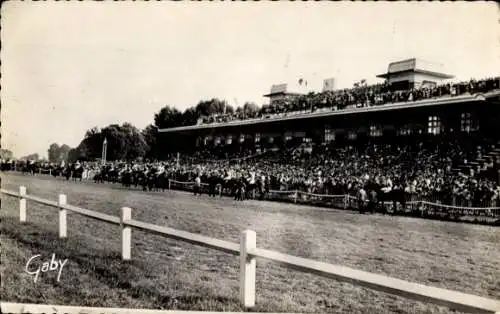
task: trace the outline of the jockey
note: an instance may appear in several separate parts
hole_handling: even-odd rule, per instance
[[[252,185],[255,184],[256,180],[256,175],[255,171],[253,171],[250,173],[250,177],[251,176],[249,181],[251,182],[248,182]]]
[[[225,173],[224,180],[227,181],[231,180],[231,176],[232,178],[230,171],[226,171]]]
[[[195,179],[194,191],[194,195],[198,195],[197,194],[201,195],[201,177],[200,173],[198,173]]]
[[[363,214],[364,212],[364,208],[367,201],[368,197],[367,193],[363,187],[361,187],[358,193],[358,197],[360,210]]]
[[[165,168],[163,164],[160,164],[158,167],[158,174],[161,174],[165,172]]]

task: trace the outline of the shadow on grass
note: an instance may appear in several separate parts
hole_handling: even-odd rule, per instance
[[[151,264],[141,260],[121,261],[121,252],[110,251],[91,245],[92,239],[83,235],[73,235],[65,239],[59,239],[57,231],[46,225],[37,224],[28,222],[21,225],[18,220],[11,217],[2,217],[0,224],[0,232],[4,238],[8,238],[19,245],[19,249],[36,254],[40,252],[54,253],[56,257],[69,258],[71,262],[78,265],[79,272],[74,274],[76,278],[68,285],[57,285],[64,295],[70,295],[72,300],[80,301],[78,305],[97,306],[93,304],[84,304],[88,295],[80,286],[78,279],[83,275],[91,276],[104,286],[99,292],[108,289],[124,290],[129,297],[136,300],[136,304],[154,305],[153,308],[185,310],[222,310],[226,309],[241,310],[237,299],[202,293],[194,295],[183,291],[182,287],[191,284],[187,282],[167,282],[168,286],[177,285],[181,287],[172,293],[162,293],[155,283],[155,268]],[[16,296],[18,302],[54,303],[50,300],[60,300],[59,296],[46,295],[42,298],[33,296]],[[123,299],[119,300],[110,300],[106,303],[123,303]],[[140,282],[145,283],[146,278],[146,284],[142,286]],[[167,286],[162,288],[169,290]]]

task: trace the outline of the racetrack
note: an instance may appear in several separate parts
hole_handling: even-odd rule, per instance
[[[122,206],[131,207],[134,219],[239,243],[240,230],[249,229],[256,230],[258,247],[395,277],[416,282],[492,298],[500,299],[500,228],[494,227],[400,217],[369,215],[272,202],[249,201],[237,202],[227,198],[194,197],[188,193],[172,191],[163,192],[145,192],[123,188],[118,185],[70,182],[45,176],[28,176],[2,173],[2,188],[17,191],[20,185],[25,185],[29,194],[53,200],[61,193],[67,194],[69,204],[118,216]],[[119,228],[68,213],[68,240],[57,239],[57,211],[28,201],[28,225],[18,223],[18,204],[14,198],[2,196],[1,227],[2,261],[0,268],[2,277],[1,293],[2,301],[95,306],[160,308],[202,310],[240,310],[238,302],[238,259],[233,256],[136,231],[132,232],[132,263],[120,261]],[[265,261],[257,260],[257,311],[376,313],[449,313],[448,309],[405,299],[286,269]],[[69,260],[58,283],[47,273],[35,284],[23,268],[31,255],[42,254],[49,260],[52,253]]]

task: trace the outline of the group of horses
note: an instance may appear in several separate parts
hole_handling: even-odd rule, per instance
[[[200,177],[201,184],[197,190],[193,183],[194,179],[191,175],[186,180],[190,183],[175,187],[192,191],[200,195],[205,193],[212,197],[219,196],[230,196],[237,200],[253,199],[257,197],[262,200],[266,192],[265,183],[260,178],[251,183],[250,178],[234,178],[226,179],[216,174],[202,174]],[[142,187],[142,191],[164,191],[170,188],[170,180],[176,180],[175,174],[159,170],[153,167],[147,170],[131,169],[121,170],[105,167],[94,176],[94,182],[99,183],[109,182],[110,183],[120,183],[123,187],[132,188]]]
[[[164,191],[170,188],[170,180],[180,179],[191,183],[177,185],[173,188],[195,191],[195,194],[207,194],[212,197],[219,196],[227,196],[232,197],[236,200],[255,199],[264,200],[271,189],[279,189],[279,181],[276,177],[268,176],[264,179],[258,176],[252,180],[243,176],[236,178],[226,178],[217,173],[200,175],[201,185],[197,190],[193,183],[194,179],[193,175],[183,176],[178,177],[175,173],[159,172],[154,166],[146,171],[139,169],[123,169],[104,166],[94,173],[92,180],[96,183],[117,183],[127,188],[140,187],[144,191]],[[392,203],[392,213],[397,212],[398,208],[405,209],[407,200],[407,194],[401,187],[385,192],[379,184],[371,183],[364,187],[367,194],[367,200],[358,199],[356,206],[361,213],[370,212],[389,213],[386,203]],[[65,166],[50,166],[48,172],[54,177],[62,176],[67,180],[82,181],[83,167],[76,164],[70,164]],[[349,193],[342,185],[333,185],[331,181],[325,181],[323,188],[326,194],[332,194],[339,195]],[[34,175],[41,172],[41,166],[36,163],[25,163],[16,168],[24,174]],[[305,191],[306,186],[302,183],[294,184],[293,189]],[[15,169],[8,169],[2,165],[2,171]],[[43,173],[47,172],[47,168],[43,168]],[[399,208],[396,203],[401,204]]]
[[[19,171],[25,175],[34,175],[42,173],[44,174],[48,174],[54,177],[62,176],[67,180],[82,181],[82,175],[84,171],[83,167],[74,164],[63,166],[56,166],[52,165],[48,167],[43,167],[37,163],[22,163],[13,168],[2,165],[2,171],[12,171],[16,170]]]
[[[363,214],[366,212],[375,213],[375,212],[385,214],[398,214],[398,212],[405,210],[409,194],[405,192],[402,186],[396,186],[388,191],[384,189],[384,186],[371,182],[365,185],[364,189],[366,193],[366,199],[362,199],[361,195],[357,194],[358,202],[357,206],[359,212]],[[398,207],[398,202],[401,206]]]
[[[205,182],[208,187],[207,195],[214,197],[218,194],[221,198],[224,195],[232,197],[236,200],[242,201],[246,199],[264,199],[266,194],[269,193],[269,183],[259,177],[254,179],[244,177],[244,176],[236,178],[228,178],[215,174],[214,174],[200,176],[201,182]],[[204,189],[201,189],[200,192],[203,193]]]

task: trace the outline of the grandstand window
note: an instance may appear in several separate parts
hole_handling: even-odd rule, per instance
[[[304,137],[303,140],[304,143],[311,143],[312,141],[312,139],[308,137]]]
[[[292,136],[290,135],[285,135],[285,140],[288,141],[292,140]]]
[[[382,129],[374,125],[370,126],[370,136],[374,137],[378,137],[382,136]]]
[[[354,131],[350,131],[348,134],[348,139],[351,140],[356,140],[357,138],[357,133]]]
[[[255,142],[257,143],[261,142],[260,141],[261,136],[260,133],[256,133],[255,136]]]
[[[479,128],[477,121],[474,120],[470,112],[466,112],[461,114],[461,131],[469,133],[470,132],[477,131]]]
[[[324,142],[327,143],[331,142],[335,140],[335,134],[331,129],[327,128],[325,128],[325,135]]]
[[[400,136],[406,136],[411,135],[412,131],[412,129],[408,127],[403,127],[398,129],[397,134]]]
[[[429,134],[433,134],[435,135],[440,134],[441,128],[441,120],[436,116],[429,116],[428,121],[428,132]]]

